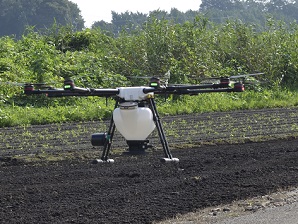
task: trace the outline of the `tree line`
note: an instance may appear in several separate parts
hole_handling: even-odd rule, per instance
[[[216,23],[223,23],[229,20],[240,20],[245,23],[255,24],[259,29],[263,29],[269,16],[277,20],[281,20],[290,23],[298,21],[298,2],[293,0],[220,0],[202,0],[200,6],[198,2],[198,10],[190,10],[186,12],[180,12],[177,8],[172,8],[170,12],[159,10],[155,10],[147,14],[138,12],[134,13],[129,11],[122,13],[111,12],[112,18],[112,22],[96,21],[92,26],[93,30],[99,28],[113,35],[117,35],[124,30],[128,32],[133,32],[138,29],[142,29],[151,17],[168,20],[172,22],[181,24],[187,21],[192,21],[198,16],[203,16]],[[19,37],[25,32],[27,27],[30,26],[41,32],[49,28],[55,23],[59,25],[70,26],[76,31],[80,31],[84,29],[84,19],[81,15],[80,10],[77,5],[68,0],[0,0],[0,36],[12,35]]]
[[[19,37],[23,34],[28,26],[34,27],[37,30],[41,31],[50,27],[55,23],[62,25],[70,25],[76,30],[82,30],[84,27],[84,21],[81,15],[78,6],[70,1],[66,0],[0,0],[0,36],[6,36],[13,35]]]
[[[167,12],[163,10],[154,10],[148,14],[127,12],[121,13],[112,12],[112,20],[110,24],[104,21],[98,21],[93,24],[92,28],[100,27],[100,28],[117,36],[120,31],[124,30],[131,32],[142,27],[151,17],[156,17],[160,19],[164,19],[181,24],[187,21],[193,21],[198,16],[203,16],[216,23],[223,23],[229,20],[238,20],[244,23],[254,24],[259,30],[262,30],[266,24],[268,17],[274,18],[276,20],[282,20],[289,24],[298,21],[298,2],[293,0],[219,0],[203,0],[198,10],[189,10],[186,12],[180,12],[177,8],[172,8],[170,12]]]

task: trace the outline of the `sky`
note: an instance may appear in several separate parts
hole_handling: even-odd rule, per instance
[[[118,13],[123,13],[127,11],[135,13],[139,12],[148,14],[151,11],[159,9],[160,10],[164,10],[170,12],[171,8],[175,8],[182,12],[189,10],[198,10],[202,0],[151,0],[147,1],[143,0],[109,0],[105,1],[95,0],[69,0],[72,2],[76,3],[81,11],[81,15],[85,21],[85,26],[90,28],[94,21],[99,21],[103,20],[107,22],[111,22],[112,18],[111,11],[114,11]]]

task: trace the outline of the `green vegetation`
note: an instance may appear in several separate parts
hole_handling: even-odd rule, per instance
[[[132,33],[145,25],[151,17],[155,17],[159,19],[164,19],[178,24],[182,24],[188,21],[193,21],[196,16],[203,16],[216,23],[224,23],[228,20],[239,20],[245,23],[255,24],[261,31],[265,25],[269,15],[276,20],[282,20],[287,23],[296,22],[298,19],[298,1],[290,0],[203,0],[197,6],[197,10],[189,10],[185,12],[180,12],[177,8],[172,8],[169,12],[162,10],[154,10],[147,14],[138,12],[136,13],[127,11],[122,13],[111,12],[112,20],[110,23],[105,21],[96,21],[92,26],[93,29],[100,28],[113,35],[118,36],[122,30]],[[84,28],[84,22],[80,10],[77,5],[71,1],[67,0],[2,0],[0,3],[0,36],[9,35],[13,35],[20,39],[27,26],[33,26],[36,31],[41,32],[47,31],[51,26],[54,21],[60,25],[71,25],[73,30],[80,31]]]
[[[211,21],[219,24],[224,23],[229,20],[238,20],[246,23],[255,24],[255,29],[264,30],[268,16],[272,17],[276,20],[282,20],[289,24],[298,20],[298,2],[293,0],[217,0],[202,0],[200,5],[196,8],[200,10],[189,10],[185,12],[181,12],[175,8],[172,8],[169,12],[161,10],[156,10],[152,11],[148,14],[128,12],[120,13],[112,12],[112,21],[108,23],[104,21],[98,21],[93,24],[92,28],[100,27],[101,29],[109,32],[116,36],[121,30],[125,30],[128,32],[132,32],[141,27],[148,21],[148,18],[155,17],[168,20],[180,25],[188,21],[193,21],[196,16],[203,16],[207,18]]]
[[[162,115],[171,115],[208,112],[253,109],[269,108],[298,106],[298,93],[294,91],[280,90],[265,90],[261,92],[249,91],[242,93],[228,93],[201,94],[197,96],[183,96],[181,99],[173,101],[169,98],[166,102],[161,98],[157,99],[159,111]],[[113,107],[113,100],[109,100],[108,105],[105,105],[105,100],[96,98],[84,99],[73,100],[73,106],[68,103],[64,105],[53,105],[41,107],[27,106],[5,106],[0,108],[0,127],[9,126],[36,124],[59,123],[75,121],[85,121],[105,119],[110,117]]]
[[[57,87],[62,87],[63,78],[69,77],[73,78],[78,86],[91,87],[106,87],[110,88],[122,86],[146,84],[146,80],[128,78],[142,76],[161,76],[170,70],[171,74],[170,83],[196,83],[204,77],[217,76],[226,76],[256,72],[264,72],[263,80],[267,81],[266,87],[259,85],[244,93],[220,94],[204,94],[196,96],[181,96],[170,98],[165,101],[162,97],[157,99],[161,113],[170,114],[200,112],[273,107],[284,107],[297,106],[298,97],[295,88],[298,83],[297,75],[298,63],[297,45],[298,41],[298,24],[289,24],[268,18],[263,31],[256,30],[254,24],[248,24],[237,21],[229,20],[222,24],[211,23],[206,17],[197,16],[193,21],[179,24],[152,16],[142,28],[136,29],[133,33],[121,32],[116,38],[99,29],[86,29],[82,31],[74,31],[71,27],[55,24],[46,32],[41,34],[29,28],[26,33],[19,39],[5,36],[0,39],[0,127],[16,125],[89,120],[101,119],[107,117],[113,107],[113,101],[108,99],[108,107],[104,99],[94,98],[75,98],[49,99],[43,96],[24,97],[22,87],[17,83],[36,82],[45,82]]]
[[[84,27],[84,21],[76,4],[70,1],[66,0],[2,0],[0,3],[0,36],[9,35],[13,35],[17,37],[17,38],[21,37],[24,32],[26,27],[33,26],[40,31],[47,28],[51,27],[54,21],[61,25],[72,25],[73,29],[80,30]]]

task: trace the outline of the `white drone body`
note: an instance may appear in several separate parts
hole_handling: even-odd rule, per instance
[[[144,91],[143,91],[146,87],[141,86],[139,87],[122,87],[118,88],[119,92],[118,97],[119,97],[126,101],[140,101],[145,100],[150,97],[153,97],[154,95],[154,93],[152,92],[148,93],[144,93]]]

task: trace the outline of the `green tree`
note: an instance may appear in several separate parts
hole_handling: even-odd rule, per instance
[[[202,2],[200,6],[200,11],[204,11],[212,9],[225,10],[229,10],[233,9],[233,8],[235,4],[230,0],[219,0],[221,1],[215,0],[202,0]]]
[[[77,30],[81,30],[84,26],[84,21],[76,4],[73,3],[67,0],[2,0],[0,3],[0,36],[9,35],[14,35],[20,37],[28,26],[33,26],[37,29],[42,29],[51,27],[54,22],[63,25],[70,25]]]

